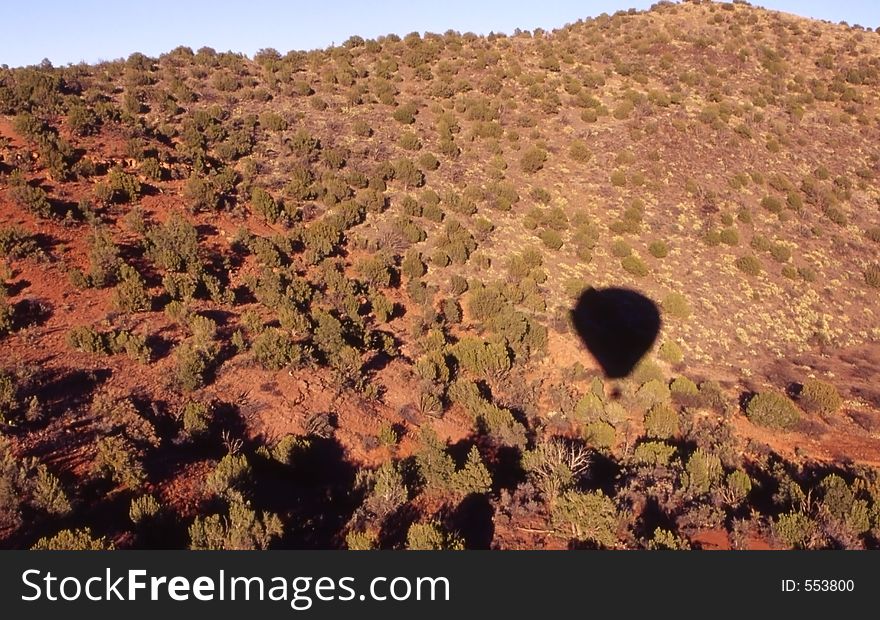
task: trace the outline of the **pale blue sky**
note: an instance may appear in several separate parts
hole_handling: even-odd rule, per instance
[[[263,0],[160,0],[111,2],[94,0],[71,1],[21,0],[4,2],[2,13],[3,35],[0,39],[0,64],[15,66],[39,63],[45,57],[57,65],[121,58],[137,51],[154,56],[183,44],[195,49],[207,45],[221,51],[239,51],[251,55],[260,48],[274,47],[283,53],[292,49],[315,49],[342,42],[353,33],[368,38],[390,33],[403,35],[413,31],[443,32],[448,29],[485,34],[492,31],[509,33],[518,27],[525,29],[558,27],[578,19],[627,8],[648,8],[654,0],[547,0],[524,2],[513,0],[321,0],[295,1]],[[768,0],[754,4],[836,22],[841,20],[873,28],[880,25],[880,0]]]

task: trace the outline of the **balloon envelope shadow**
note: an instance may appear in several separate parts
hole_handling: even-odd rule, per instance
[[[654,343],[661,327],[660,313],[655,303],[636,291],[620,288],[595,289],[591,287],[582,292],[576,305],[570,313],[572,323],[579,336],[598,363],[608,378],[622,378],[628,376]]]

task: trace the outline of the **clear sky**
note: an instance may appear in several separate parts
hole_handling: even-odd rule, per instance
[[[204,46],[252,54],[260,48],[272,47],[283,53],[292,49],[312,49],[340,43],[355,34],[368,38],[390,33],[404,35],[413,31],[443,32],[449,29],[484,34],[492,31],[510,33],[514,29],[555,28],[578,19],[627,8],[648,8],[654,0],[345,0],[284,1],[280,0],[122,0],[114,1],[100,0],[4,0],[2,12],[3,33],[0,37],[0,64],[15,66],[35,64],[47,57],[54,65],[116,59],[137,51],[154,56],[184,44],[194,49]],[[753,4],[836,22],[843,20],[873,28],[880,26],[880,0],[756,0]]]

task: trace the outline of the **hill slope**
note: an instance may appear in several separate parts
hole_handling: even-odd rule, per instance
[[[0,456],[4,482],[0,534],[6,546],[29,546],[64,529],[48,546],[355,547],[757,546],[875,546],[880,495],[875,468],[880,462],[879,314],[880,33],[811,21],[740,4],[659,4],[649,11],[605,15],[556,30],[483,37],[457,32],[350,40],[340,47],[311,52],[262,51],[255,57],[186,48],[92,66],[0,70],[0,251],[4,294],[0,303]],[[569,314],[588,287],[633,289],[657,305],[662,323],[651,353],[624,379],[608,379],[570,324]]]

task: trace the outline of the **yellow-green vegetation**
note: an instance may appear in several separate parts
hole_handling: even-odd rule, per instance
[[[703,531],[726,532],[732,547],[759,542],[798,548],[876,547],[880,528],[880,477],[876,471],[877,359],[880,273],[877,171],[880,164],[880,36],[862,27],[815,22],[738,3],[660,2],[650,9],[583,19],[562,28],[481,36],[453,31],[350,38],[340,45],[309,51],[260,50],[253,56],[186,47],[91,65],[0,67],[0,544],[10,547],[75,548],[185,546],[200,550],[305,547],[448,549],[520,546],[697,549]],[[622,373],[610,371],[602,349],[636,356]],[[614,288],[630,302],[576,311]],[[606,313],[620,325],[589,338]],[[845,449],[852,463],[828,462]]]
[[[785,395],[776,391],[766,391],[755,395],[750,399],[746,408],[746,413],[750,420],[759,425],[781,429],[790,429],[799,421],[800,416],[794,403]]]
[[[827,414],[835,413],[842,406],[843,401],[836,387],[830,383],[812,378],[805,381],[800,391],[798,398],[799,403],[806,411]]]

